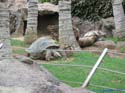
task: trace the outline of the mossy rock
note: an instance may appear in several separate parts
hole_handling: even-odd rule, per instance
[[[119,49],[121,53],[125,53],[125,47],[120,47],[120,49]]]
[[[119,51],[120,52],[125,53],[125,41],[122,41],[117,43],[117,47]]]

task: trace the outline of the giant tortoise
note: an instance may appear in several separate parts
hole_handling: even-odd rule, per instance
[[[29,48],[26,49],[26,51],[31,58],[38,59],[44,59],[49,61],[49,60],[57,57],[61,57],[62,56],[60,52],[57,51],[58,48],[59,50],[59,45],[57,44],[55,40],[51,39],[48,37],[42,37],[38,39],[31,44]]]

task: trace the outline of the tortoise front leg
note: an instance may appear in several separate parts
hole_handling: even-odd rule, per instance
[[[30,57],[30,53],[27,53],[26,56],[29,57]]]

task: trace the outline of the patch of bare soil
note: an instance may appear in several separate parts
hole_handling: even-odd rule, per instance
[[[12,46],[13,51],[14,50],[25,49],[25,47],[16,46]]]
[[[125,53],[120,53],[118,49],[116,48],[114,49],[109,49],[107,55],[110,57],[115,58],[119,58],[124,59],[125,57]],[[89,47],[83,48],[83,50],[87,51],[98,54],[100,55],[102,52],[104,48],[97,47],[91,46]]]
[[[21,37],[11,38],[17,40],[24,41],[24,36]]]

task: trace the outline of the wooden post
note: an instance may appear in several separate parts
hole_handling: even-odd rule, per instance
[[[108,50],[109,49],[105,48],[102,53],[101,55],[92,69],[89,74],[87,78],[82,86],[84,89],[86,87],[94,74],[97,68],[100,64],[103,58],[107,52]]]

